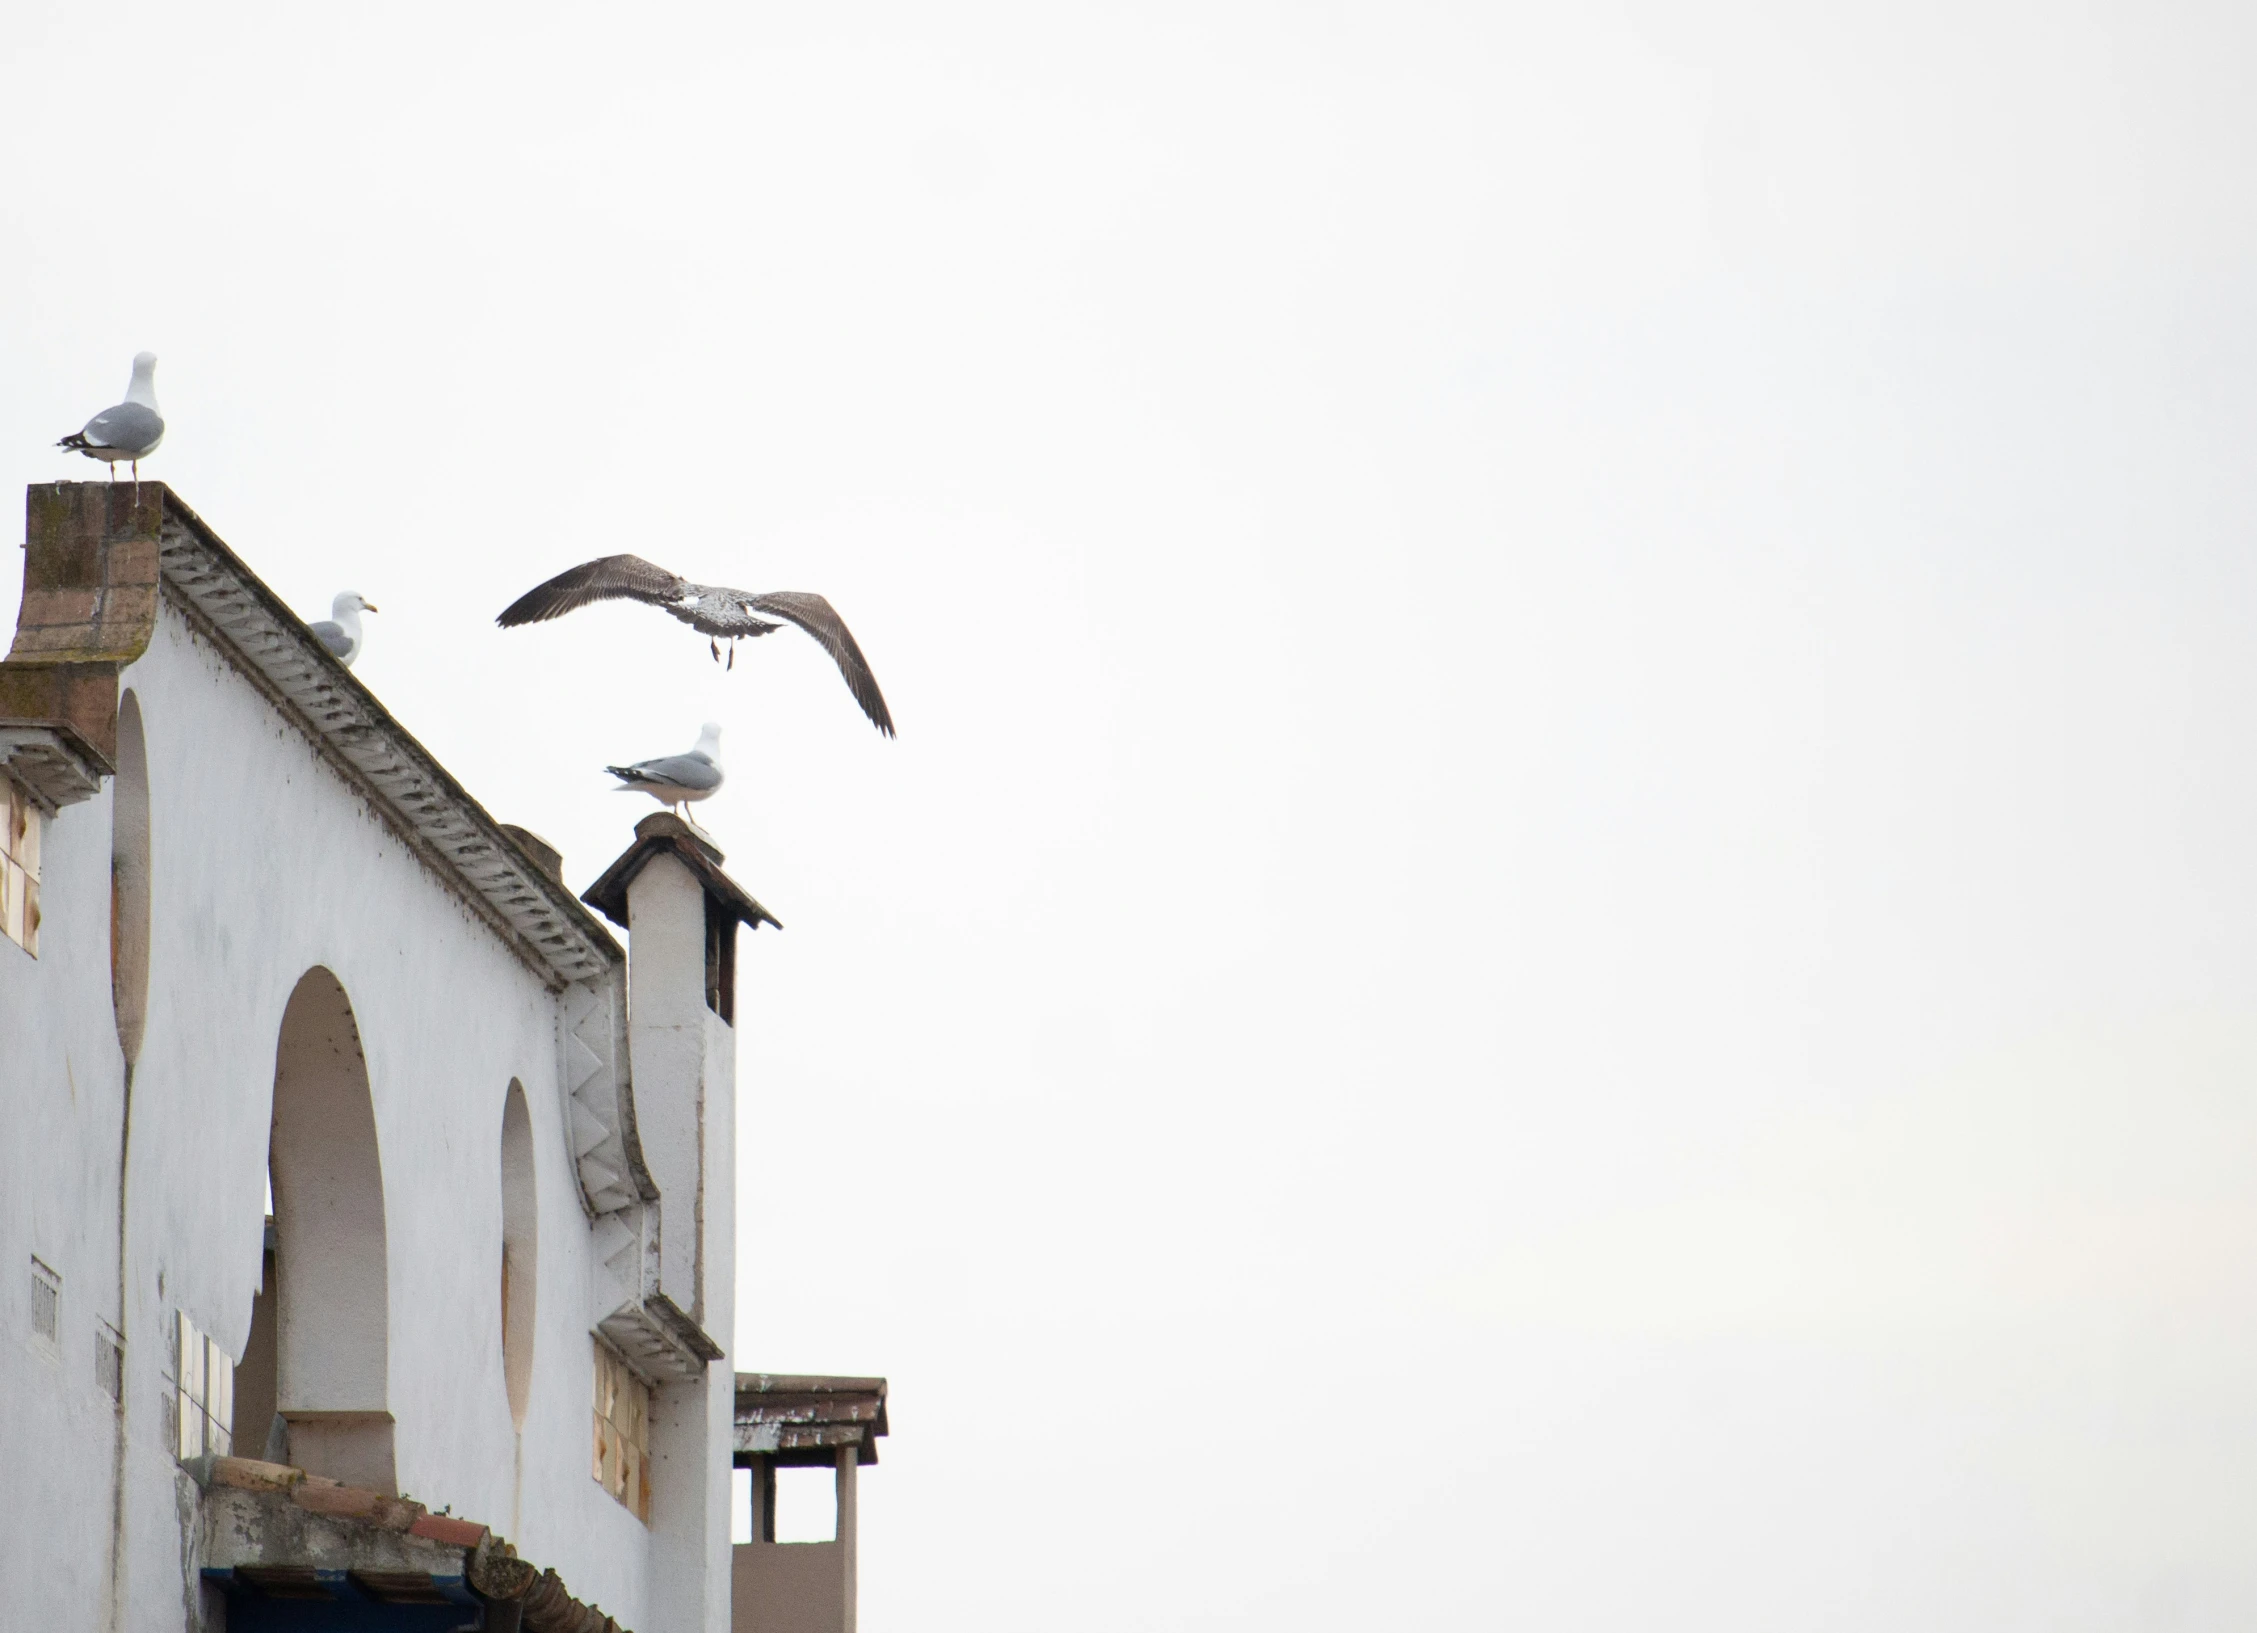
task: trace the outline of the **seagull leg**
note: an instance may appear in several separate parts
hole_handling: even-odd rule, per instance
[[[728,658],[726,669],[729,672],[733,672],[734,657],[736,649],[736,643],[733,639],[728,654]]]
[[[718,664],[721,660],[721,655],[717,641],[709,637],[709,647],[713,660]]]

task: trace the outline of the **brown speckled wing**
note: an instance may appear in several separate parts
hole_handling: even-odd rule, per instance
[[[598,559],[565,571],[523,595],[497,616],[497,624],[506,628],[555,618],[599,600],[629,598],[664,607],[680,600],[690,588],[679,576],[631,554],[623,554]]]
[[[825,597],[809,592],[773,592],[750,598],[752,607],[790,621],[814,637],[832,655],[857,702],[880,732],[891,738],[895,728],[879,687],[853,635]]]

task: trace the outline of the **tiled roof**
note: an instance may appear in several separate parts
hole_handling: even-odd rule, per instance
[[[435,1606],[433,1628],[457,1625],[444,1606],[516,1605],[524,1633],[628,1633],[614,1618],[572,1596],[558,1575],[517,1557],[515,1550],[481,1523],[431,1513],[419,1503],[329,1481],[292,1466],[218,1456],[190,1465],[204,1489],[200,1543],[202,1576],[234,1598],[360,1601],[400,1607]]]

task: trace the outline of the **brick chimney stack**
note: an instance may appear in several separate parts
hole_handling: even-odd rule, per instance
[[[27,489],[24,589],[12,650],[0,667],[0,766],[56,808],[91,796],[115,767],[119,671],[146,651],[155,626],[158,598],[160,529],[166,506],[178,503],[161,483],[143,483],[137,505],[130,487],[98,482],[38,484]]]

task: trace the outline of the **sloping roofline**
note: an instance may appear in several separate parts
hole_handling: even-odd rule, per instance
[[[598,978],[624,964],[624,952],[601,923],[485,810],[202,520],[162,483],[142,482],[137,503],[126,509],[123,484],[37,484],[30,491],[24,595],[14,647],[0,669],[0,710],[28,741],[11,751],[37,752],[88,781],[108,773],[119,672],[145,651],[161,594],[296,725],[401,838],[552,990]],[[83,797],[62,778],[54,791],[65,799]]]
[[[313,635],[308,627],[168,486],[144,483],[162,494],[159,555],[165,594],[203,626],[350,780],[370,795],[412,846],[517,953],[557,987],[597,978],[624,961],[620,945],[565,887],[531,856]]]

